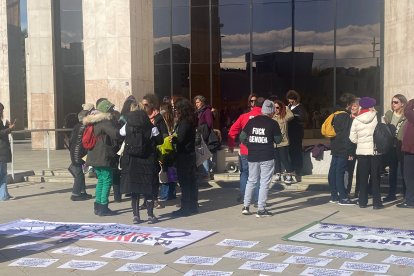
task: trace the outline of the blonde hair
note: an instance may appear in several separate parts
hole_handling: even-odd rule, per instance
[[[138,102],[140,103],[132,103],[130,107],[130,111],[144,110],[144,105],[143,107],[142,103]]]

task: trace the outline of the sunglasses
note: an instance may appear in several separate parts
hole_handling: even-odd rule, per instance
[[[250,100],[250,102],[255,102],[257,100]]]
[[[392,101],[392,104],[399,104],[401,102],[397,101]]]
[[[280,107],[278,106],[276,106],[275,109],[280,109]]]

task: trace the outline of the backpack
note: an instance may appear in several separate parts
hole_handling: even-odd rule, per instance
[[[387,124],[380,122],[378,122],[375,128],[373,136],[374,145],[374,149],[377,153],[384,154],[388,152],[394,147],[395,139],[395,131],[396,131],[395,127],[391,124]]]
[[[207,146],[210,151],[210,152],[214,153],[221,148],[221,140],[219,136],[218,134],[217,136],[216,130],[212,129],[211,129],[210,133],[206,142]]]
[[[97,140],[97,138],[94,133],[94,128],[93,124],[88,124],[90,125],[87,125],[82,136],[82,143],[83,147],[87,150],[89,150],[93,149],[96,144]]]
[[[334,119],[336,115],[342,113],[346,113],[343,111],[336,111],[328,116],[322,125],[321,130],[322,135],[328,138],[332,138],[336,136],[336,133],[334,127]]]
[[[139,157],[141,158],[145,158],[149,156],[151,152],[151,143],[150,139],[151,135],[151,129],[146,133],[140,128],[135,127],[131,127],[132,131],[129,133],[128,131],[125,140],[125,145],[124,152],[131,156]]]

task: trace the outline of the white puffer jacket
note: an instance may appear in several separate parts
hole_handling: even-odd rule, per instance
[[[378,122],[376,116],[378,111],[372,110],[359,115],[354,119],[351,127],[349,139],[352,141],[350,142],[357,144],[356,155],[375,155],[374,149],[373,134],[376,126]]]

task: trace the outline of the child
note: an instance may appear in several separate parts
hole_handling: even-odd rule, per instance
[[[86,193],[85,177],[83,171],[82,167],[85,162],[82,158],[86,155],[87,152],[84,148],[82,144],[82,139],[83,133],[86,127],[82,122],[83,118],[88,114],[88,110],[82,110],[78,115],[79,122],[73,128],[69,142],[69,147],[71,160],[71,164],[68,169],[74,178],[74,183],[71,198],[72,201],[81,201],[91,199],[92,197],[91,195]]]

